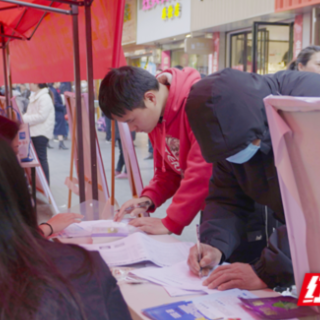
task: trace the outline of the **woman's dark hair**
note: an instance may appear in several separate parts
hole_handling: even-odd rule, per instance
[[[314,46],[316,45],[313,46],[309,46],[305,48],[300,52],[295,60],[291,61],[288,67],[288,70],[298,70],[298,66],[300,62],[305,67],[315,53],[320,52],[320,46]]]
[[[144,108],[144,94],[150,90],[159,90],[159,84],[157,79],[147,71],[141,68],[128,66],[124,66],[110,71],[101,82],[99,93],[99,105],[105,116],[112,119],[114,115],[121,117],[129,110],[130,111],[137,108]]]
[[[52,100],[52,101],[54,105],[54,96],[51,90],[49,90],[49,87],[47,83],[39,83],[37,84],[40,89],[47,88],[48,88],[49,91],[48,92]]]
[[[15,137],[17,134],[19,130],[19,125],[18,123],[7,118],[3,116],[0,116],[0,136],[4,137],[7,140],[11,142]]]
[[[47,88],[48,88],[48,84],[46,83],[39,83],[37,84],[40,89]]]
[[[52,319],[51,314],[53,308],[59,309],[63,303],[67,303],[72,312],[78,318],[86,319],[78,294],[74,292],[70,282],[61,275],[41,244],[46,241],[39,233],[36,216],[33,210],[23,170],[20,166],[12,149],[4,139],[0,136],[0,320],[26,320],[37,319],[37,312],[41,306],[42,316],[45,312],[48,319]],[[51,308],[44,308],[43,294],[50,292],[56,292],[57,299],[49,302]],[[67,313],[65,319],[74,319]]]

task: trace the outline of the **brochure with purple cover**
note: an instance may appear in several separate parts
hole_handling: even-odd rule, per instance
[[[278,296],[280,297],[265,298],[247,299],[243,298],[239,298],[246,307],[264,319],[276,320],[281,319],[288,319],[312,316],[317,314],[314,310],[309,307],[303,307],[297,306],[298,299],[286,296]]]

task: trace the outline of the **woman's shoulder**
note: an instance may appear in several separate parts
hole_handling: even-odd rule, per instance
[[[73,274],[78,272],[81,267],[85,265],[86,269],[90,270],[96,270],[99,266],[102,260],[100,254],[96,251],[87,251],[79,246],[75,245],[52,242],[45,239],[41,240],[41,244],[46,251],[49,256],[53,261],[58,268],[63,271],[64,274]]]

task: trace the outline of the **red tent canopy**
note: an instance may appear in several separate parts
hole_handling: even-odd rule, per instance
[[[62,81],[74,81],[73,54],[72,19],[70,15],[55,13],[47,13],[31,40],[12,40],[10,43],[10,62],[12,78],[12,83],[25,83],[32,82],[36,83]],[[103,78],[111,66],[117,15],[117,1],[111,0],[95,0],[91,6],[92,18],[93,58],[94,76],[95,79]],[[4,24],[5,34],[28,38],[42,16],[44,12],[37,9],[22,7],[3,11],[0,11],[0,23]],[[79,27],[80,49],[81,79],[86,79],[85,20],[83,7],[79,7]],[[53,7],[58,7],[59,9],[70,10],[69,6],[65,4],[54,3]],[[45,0],[39,1],[23,1],[48,6],[51,2]],[[0,10],[6,7],[14,6],[12,4],[0,2]],[[124,65],[125,61],[122,51],[120,65]],[[3,74],[3,65],[0,63],[0,74]],[[3,84],[3,77],[0,76],[0,84]],[[18,23],[24,11],[25,11],[20,23]],[[14,28],[17,32],[13,33]]]

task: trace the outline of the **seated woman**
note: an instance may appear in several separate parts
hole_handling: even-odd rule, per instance
[[[87,319],[113,319],[122,320],[131,319],[129,312],[118,287],[108,267],[97,252],[88,252],[77,246],[63,244],[51,242],[43,238],[38,229],[36,218],[31,205],[30,197],[23,172],[12,149],[4,139],[0,137],[0,294],[0,301],[1,319],[29,320],[34,319],[66,320]]]
[[[39,227],[44,235],[47,237],[54,233],[57,233],[61,231],[71,224],[74,223],[80,222],[83,217],[84,216],[79,214],[73,213],[61,213],[54,216],[45,223],[41,224]],[[13,150],[18,155],[19,145],[18,134],[19,128],[19,124],[5,117],[0,116],[0,135],[10,143]]]

